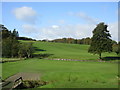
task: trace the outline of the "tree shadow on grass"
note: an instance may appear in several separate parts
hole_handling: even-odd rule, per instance
[[[46,58],[55,54],[50,54],[44,53],[46,54],[34,54],[33,56],[34,58],[38,58],[41,59]]]
[[[41,59],[46,58],[55,54],[43,53],[45,54],[33,54],[34,59],[35,58],[37,58]],[[41,49],[37,48],[39,47],[34,47],[34,50],[37,51],[47,51],[43,49]]]
[[[38,47],[34,47],[34,50],[37,51],[45,51],[47,50],[36,48]]]
[[[114,57],[111,56],[107,57],[103,57],[102,60],[107,61],[116,60],[120,60],[120,59],[119,55],[118,57]]]

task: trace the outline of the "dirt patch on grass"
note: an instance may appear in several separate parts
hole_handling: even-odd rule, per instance
[[[25,72],[21,72],[19,73],[18,73],[12,76],[5,80],[6,81],[15,81],[17,78],[22,77],[23,80],[37,80],[35,81],[40,80],[40,75],[41,77],[40,73],[35,73]]]
[[[7,90],[6,86],[7,87],[10,89],[12,88],[17,89],[26,89],[35,88],[48,84],[49,82],[44,81],[40,80],[40,75],[41,77],[40,73],[35,73],[25,72],[21,72],[19,73],[18,73],[12,76],[7,79],[6,79],[4,83],[6,82],[10,82],[11,83],[11,87],[10,85],[6,85],[3,87]],[[19,78],[21,78],[22,82],[19,84],[18,84],[20,80],[18,81]],[[17,83],[16,81],[17,79]]]
[[[21,84],[17,87],[15,88],[18,89],[26,89],[35,88],[46,85],[47,83],[48,85],[48,82],[37,80],[38,81],[32,80],[25,80],[27,81],[23,81],[22,84]]]

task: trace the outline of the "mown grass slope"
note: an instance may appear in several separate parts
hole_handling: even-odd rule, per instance
[[[98,55],[94,55],[90,53],[88,53],[88,51],[89,45],[73,44],[61,43],[45,42],[34,42],[34,47],[37,47],[37,51],[34,53],[38,54],[45,53],[50,54],[54,54],[47,58],[56,58],[67,59],[71,59],[86,60],[98,60],[99,58],[99,56]],[[102,57],[108,57],[106,56],[110,57],[113,56],[117,56],[115,52],[114,54],[113,52],[111,53],[102,53]]]
[[[23,60],[15,62],[10,62],[4,63],[2,64],[2,68],[3,72],[2,73],[2,79],[5,79],[19,72],[25,72],[40,73],[41,75],[40,77],[42,81],[45,81],[50,82],[46,85],[38,88],[114,88],[118,86],[118,80],[117,82],[118,76],[118,70],[117,63],[103,62],[89,62],[71,61],[60,61],[50,60],[35,58],[30,58],[32,59]],[[33,42],[34,47],[36,47],[36,49],[35,53],[38,54],[44,53],[51,54],[55,54],[47,58],[62,58],[67,59],[92,60],[96,60],[98,59],[98,55],[93,55],[87,52],[87,50],[89,47],[89,45],[70,44],[60,43],[41,42]],[[113,53],[103,53],[103,56],[117,56]]]

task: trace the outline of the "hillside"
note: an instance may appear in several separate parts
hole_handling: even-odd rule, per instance
[[[77,44],[73,44],[61,43],[45,42],[41,42],[37,41],[39,42],[34,42],[34,47],[36,47],[36,51],[35,54],[39,54],[43,53],[46,54],[44,53],[50,54],[54,54],[47,58],[55,58],[66,59],[70,59],[85,60],[95,60],[99,59],[98,56],[99,55],[94,55],[90,53],[88,53],[88,51],[89,45]],[[114,56],[118,56],[114,53],[103,53],[102,56],[105,57]]]
[[[14,62],[7,62],[2,64],[2,68],[3,70],[2,75],[2,79],[4,80],[14,75],[16,75],[22,73],[35,73],[40,74],[40,80],[43,81],[48,82],[48,84],[47,85],[36,87],[39,88],[114,88],[118,87],[118,67],[117,63],[103,62],[88,62],[70,61],[58,61],[46,59],[33,58],[27,59]],[[90,47],[87,45],[72,44],[58,43],[42,42],[34,41],[33,44],[35,48],[36,46],[36,54],[42,54],[40,53],[47,54],[55,54],[47,58],[62,58],[79,59],[90,60],[94,59],[94,60],[98,59],[98,56],[87,53],[87,49]],[[108,56],[115,56],[115,54],[114,53],[110,53]],[[105,56],[107,56],[107,55],[107,53],[102,54]],[[21,42],[25,42],[27,41],[23,41]]]

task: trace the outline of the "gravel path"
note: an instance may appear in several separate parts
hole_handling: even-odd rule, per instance
[[[114,62],[113,61],[109,61],[99,60],[82,60],[70,59],[56,59],[58,58],[54,59],[50,59],[46,58],[48,60],[56,60],[60,61],[58,60],[62,61],[60,60],[67,61],[75,61],[88,62],[104,62],[116,63],[120,63],[118,61],[114,61]]]

